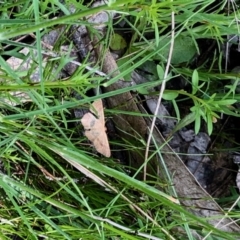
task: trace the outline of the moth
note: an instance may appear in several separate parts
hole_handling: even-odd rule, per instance
[[[89,112],[84,115],[81,120],[81,122],[84,128],[85,132],[85,136],[87,137],[89,141],[91,141],[94,146],[96,150],[96,151],[100,153],[106,157],[110,157],[111,153],[109,145],[108,138],[106,132],[105,124],[103,107],[102,100],[100,99],[93,102]]]

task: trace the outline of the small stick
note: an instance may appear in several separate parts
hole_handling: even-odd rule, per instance
[[[171,36],[171,40],[168,58],[163,80],[159,94],[159,96],[156,109],[154,115],[151,126],[147,142],[145,154],[145,162],[144,167],[143,180],[146,181],[147,161],[149,153],[150,144],[153,132],[154,129],[157,116],[161,102],[163,94],[165,89],[166,81],[170,66],[173,52],[174,43],[175,25],[175,15],[174,11],[172,11],[171,16],[172,20],[171,29],[172,29]]]

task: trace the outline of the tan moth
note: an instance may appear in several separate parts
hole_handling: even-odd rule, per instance
[[[98,152],[107,157],[110,157],[111,154],[105,126],[104,114],[102,100],[100,99],[98,100],[97,100],[92,103],[92,107],[90,109],[91,112],[87,113],[82,117],[81,122],[85,130],[85,136],[89,139],[87,140],[91,141],[97,151]],[[94,116],[96,115],[97,117]]]

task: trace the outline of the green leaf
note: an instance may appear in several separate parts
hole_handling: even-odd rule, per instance
[[[175,112],[178,122],[179,122],[181,118],[180,117],[180,112],[177,104],[175,100],[172,100],[172,102]]]
[[[157,73],[160,80],[164,78],[164,71],[162,67],[163,66],[157,65]]]
[[[195,124],[194,128],[195,130],[195,134],[198,134],[200,129],[201,123],[201,117],[199,113],[200,112],[196,112],[194,113],[195,117]]]
[[[137,90],[137,92],[143,95],[148,95],[149,93],[148,88],[144,87],[139,87],[135,90]]]
[[[194,56],[197,52],[197,49],[191,37],[188,37],[180,35],[179,36],[175,38],[174,45],[173,53],[172,55],[171,64],[175,64],[186,63],[190,61]],[[170,45],[170,39],[165,37],[165,38],[160,39],[159,46],[159,48],[163,48],[161,52],[161,54],[166,60],[168,57]]]
[[[112,50],[119,50],[123,49],[127,47],[127,44],[124,38],[120,35],[116,33],[114,33],[111,39],[110,44],[111,45],[109,45]]]
[[[221,105],[225,105],[223,106],[230,105],[231,105],[237,102],[237,100],[233,99],[228,99],[224,100],[214,101],[214,104]]]
[[[186,126],[195,121],[195,112],[192,112],[190,113],[183,118],[175,127],[171,133],[171,135],[172,135],[179,130]]]
[[[232,109],[226,106],[221,106],[221,112],[222,112],[230,116],[233,116],[240,117],[240,113],[238,110],[237,112],[235,108],[232,108]],[[233,110],[235,111],[230,111]]]
[[[178,93],[176,92],[164,92],[163,95],[163,99],[166,100],[173,100],[177,98],[178,97]]]
[[[208,133],[210,136],[213,130],[213,117],[210,112],[209,114],[208,112],[207,117],[207,125]]]
[[[198,91],[199,77],[197,70],[196,69],[193,71],[192,78],[192,94],[194,94]]]

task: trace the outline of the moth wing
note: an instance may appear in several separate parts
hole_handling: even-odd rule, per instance
[[[81,122],[85,130],[88,130],[92,128],[96,123],[96,121],[98,121],[94,115],[90,113],[86,113],[86,115],[85,113],[81,120]]]
[[[92,110],[90,107],[90,111],[98,116],[98,118],[104,126],[105,124],[104,115],[103,104],[101,99],[99,99],[95,101],[92,104]]]
[[[99,136],[99,137],[94,140],[93,144],[97,151],[106,157],[110,157],[111,153],[108,140],[106,132],[102,132]]]
[[[94,115],[90,113],[86,113],[81,120],[81,122],[85,130],[85,136],[89,139],[87,140],[91,141],[97,151],[98,152],[107,157],[110,157],[111,154],[108,140],[107,135],[105,130],[105,126],[100,119],[97,119]]]

